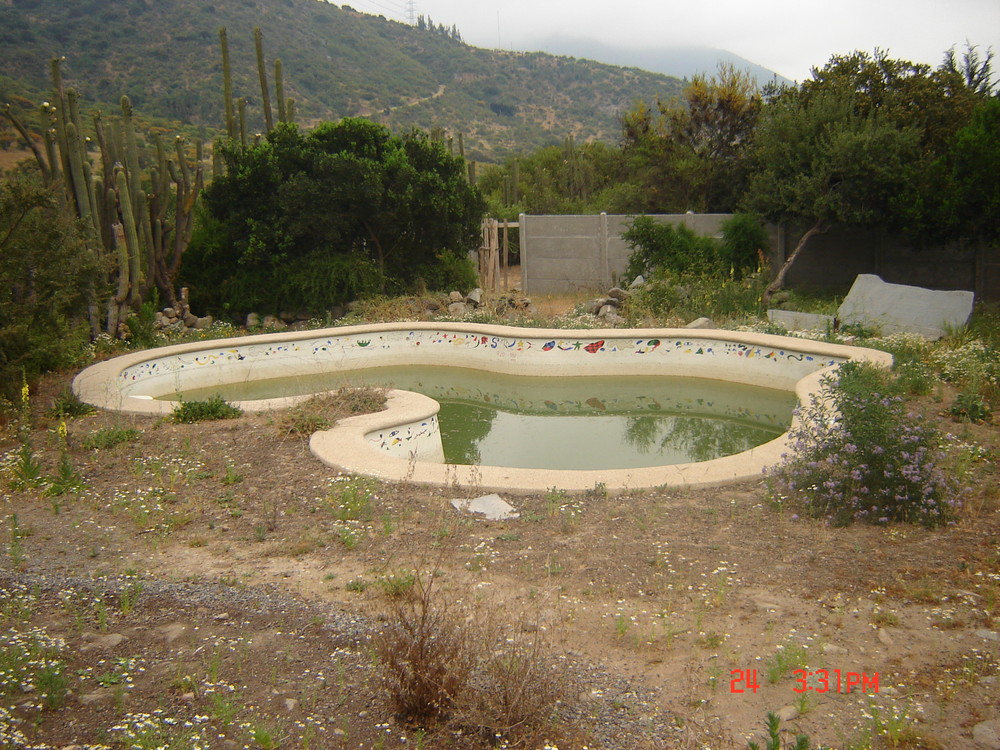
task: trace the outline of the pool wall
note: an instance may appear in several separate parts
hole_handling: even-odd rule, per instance
[[[849,359],[862,359],[889,366],[892,357],[879,351],[763,334],[679,329],[618,329],[596,330],[531,329],[475,324],[393,323],[263,335],[177,345],[125,355],[87,368],[74,380],[73,389],[82,400],[103,408],[138,414],[167,415],[176,404],[156,399],[193,389],[243,381],[384,366],[431,365],[473,368],[509,374],[567,377],[579,375],[680,375],[723,380],[795,391],[802,402],[818,389],[823,373]],[[481,466],[444,466],[437,420],[437,401],[414,393],[391,390],[386,411],[347,419],[311,438],[311,449],[326,464],[348,471],[426,484],[461,484],[487,489],[590,489],[600,482],[610,489],[636,488],[670,484],[716,484],[759,474],[763,466],[777,462],[786,449],[787,436],[737,455],[699,463],[626,470],[562,471]],[[309,396],[235,403],[246,411],[281,408]]]

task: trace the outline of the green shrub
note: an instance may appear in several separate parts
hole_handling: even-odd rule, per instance
[[[740,277],[763,266],[769,244],[769,239],[762,223],[757,216],[750,214],[736,214],[722,223],[722,241],[719,248],[720,262],[736,276]]]
[[[958,395],[948,411],[952,416],[962,421],[977,423],[989,421],[992,416],[992,411],[982,396],[974,392],[963,392]]]
[[[757,317],[761,310],[761,297],[768,280],[763,273],[757,272],[740,279],[727,275],[705,273],[655,276],[631,295],[625,304],[624,313],[631,319],[635,321],[650,317],[659,318],[674,317],[686,320],[706,316],[717,320],[737,318]]]
[[[50,415],[56,418],[73,418],[86,415],[94,412],[95,408],[91,405],[80,400],[74,392],[69,388],[64,388],[55,399],[50,410]]]
[[[204,421],[236,418],[242,415],[242,410],[226,402],[220,395],[216,394],[207,400],[181,401],[174,409],[171,416],[172,421],[178,423],[193,423]]]
[[[700,236],[683,224],[677,225],[659,223],[648,216],[638,216],[622,236],[632,249],[626,272],[627,279],[633,279],[639,275],[649,276],[655,272],[662,271],[678,274],[697,272],[721,271],[717,246],[711,238]]]
[[[85,437],[81,441],[82,447],[92,450],[101,450],[108,449],[127,442],[132,442],[138,439],[142,433],[138,430],[133,428],[112,427],[101,429]]]

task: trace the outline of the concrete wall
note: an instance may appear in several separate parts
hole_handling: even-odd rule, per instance
[[[621,235],[631,224],[633,217],[626,215],[556,215],[540,216],[523,214],[519,217],[522,275],[525,292],[529,294],[551,294],[570,293],[583,290],[606,290],[620,280],[627,266],[630,250]],[[696,233],[711,236],[721,236],[721,225],[730,216],[726,214],[678,214],[674,215],[658,215],[653,218],[664,223],[685,224]]]
[[[788,275],[788,285],[848,289],[858,273],[878,274],[885,281],[934,289],[974,290],[979,300],[1000,300],[1000,251],[982,246],[956,245],[918,250],[895,235],[875,230],[836,227],[813,238]],[[527,294],[560,294],[585,290],[604,291],[620,281],[631,253],[621,236],[634,218],[626,215],[540,216],[520,215],[522,281]],[[776,272],[802,235],[802,228],[769,225],[771,269]],[[718,237],[727,214],[654,215],[658,222],[684,224],[699,234]]]

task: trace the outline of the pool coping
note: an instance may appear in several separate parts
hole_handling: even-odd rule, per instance
[[[309,449],[326,465],[345,472],[363,474],[389,481],[452,487],[466,491],[538,492],[553,488],[578,492],[602,486],[613,492],[664,486],[690,487],[727,484],[760,475],[764,467],[777,464],[788,449],[788,433],[742,453],[703,462],[639,468],[602,470],[556,470],[444,464],[434,457],[429,461],[391,456],[373,446],[366,436],[378,431],[435,417],[440,406],[433,399],[413,392],[389,390],[385,410],[340,420],[333,428],[312,434]],[[409,322],[359,325],[199,341],[131,353],[92,365],[73,379],[73,390],[81,400],[100,408],[138,414],[167,416],[176,404],[141,396],[125,396],[118,386],[118,376],[127,368],[154,359],[224,347],[263,342],[280,343],[316,337],[354,335],[392,331],[433,330],[499,336],[541,338],[577,335],[593,338],[639,337],[684,338],[696,337],[770,348],[778,347],[848,360],[865,360],[881,366],[891,366],[892,355],[876,350],[789,337],[714,329],[560,329],[526,328],[473,323],[436,321],[428,323]],[[807,403],[834,366],[826,366],[800,378],[793,387],[800,403]],[[285,408],[310,398],[312,394],[285,398],[233,403],[248,412]]]

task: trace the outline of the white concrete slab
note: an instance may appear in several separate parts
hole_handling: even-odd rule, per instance
[[[787,331],[816,331],[825,332],[833,328],[835,320],[833,316],[778,309],[769,309],[767,313],[768,319],[772,324],[780,326]]]
[[[506,520],[519,518],[519,513],[496,493],[471,499],[453,499],[450,504],[457,509],[481,514],[490,520]]]
[[[958,329],[966,325],[972,313],[975,293],[968,291],[940,291],[905,285],[887,283],[877,276],[870,274],[860,274],[857,278],[839,310],[838,316],[842,323],[863,325],[878,328],[883,334],[900,333],[914,333],[930,338],[941,338],[950,330]]]

